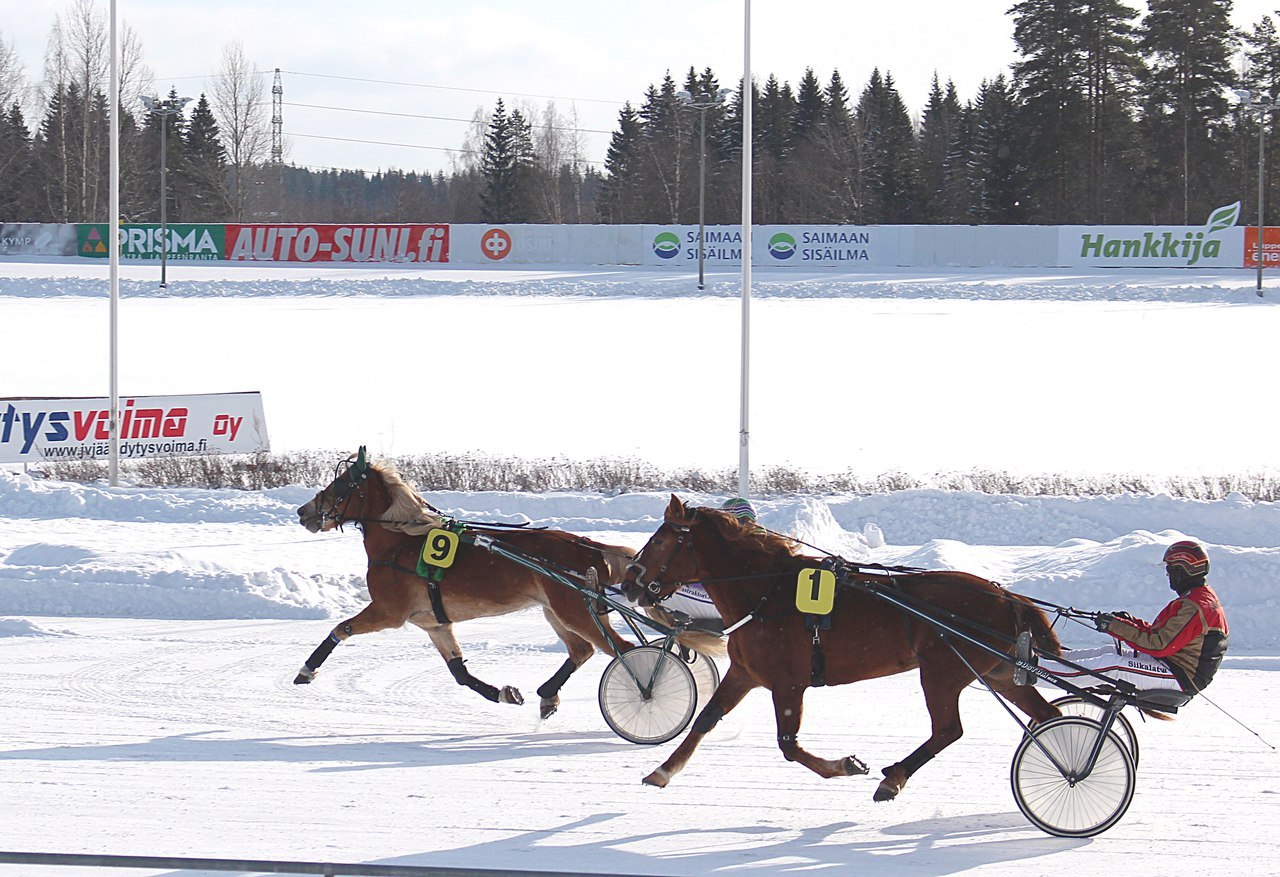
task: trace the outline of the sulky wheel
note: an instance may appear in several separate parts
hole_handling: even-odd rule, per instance
[[[655,744],[668,742],[688,726],[693,714],[698,695],[694,676],[684,662],[664,649],[653,646],[641,646],[623,653],[611,662],[602,675],[598,696],[602,713],[609,726],[621,737],[633,743]]]
[[[696,685],[696,700],[695,711],[706,706],[720,681],[720,675],[717,665],[711,657],[695,652],[690,652],[690,656],[685,662],[692,674]]]
[[[1067,695],[1050,702],[1065,715],[1081,716],[1100,722],[1105,711],[1093,703],[1077,695]],[[1136,769],[1139,763],[1139,745],[1133,726],[1122,713],[1118,713],[1111,729],[1126,746]]]
[[[1087,776],[1079,780],[1102,730],[1099,722],[1080,716],[1064,716],[1043,723],[1029,730],[1015,752],[1011,770],[1012,791],[1019,808],[1032,824],[1050,834],[1063,837],[1087,837],[1101,833],[1119,821],[1131,804],[1135,783],[1135,770],[1128,749],[1113,732],[1107,731],[1097,761]]]

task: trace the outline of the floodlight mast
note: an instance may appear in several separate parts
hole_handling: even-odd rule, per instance
[[[705,286],[704,264],[705,260],[705,189],[706,167],[706,110],[721,106],[731,91],[722,87],[713,98],[698,100],[687,90],[677,92],[677,97],[685,107],[698,110],[700,115],[700,162],[699,191],[698,282],[698,289],[703,290]]]
[[[165,288],[167,284],[167,253],[169,246],[167,230],[167,158],[166,154],[168,117],[180,114],[193,99],[188,97],[173,97],[164,100],[154,97],[145,95],[140,98],[147,110],[160,118],[161,131],[160,144],[160,212],[161,240],[161,274],[160,287]]]
[[[1254,111],[1256,116],[1259,130],[1258,149],[1257,202],[1257,230],[1256,253],[1257,269],[1256,292],[1258,297],[1263,297],[1264,239],[1265,226],[1264,221],[1264,159],[1266,118],[1263,113],[1280,110],[1280,102],[1270,100],[1262,93],[1254,94],[1250,89],[1235,89],[1234,93],[1240,101],[1241,108]]]

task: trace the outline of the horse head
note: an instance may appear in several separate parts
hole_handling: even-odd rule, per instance
[[[697,520],[698,510],[690,508],[673,494],[665,511],[663,523],[627,567],[626,575],[620,585],[628,600],[645,605],[655,604],[675,591],[684,583],[698,579],[696,558],[693,550],[693,530]]]
[[[348,521],[357,522],[370,516],[368,508],[369,500],[367,488],[371,477],[380,471],[368,461],[365,446],[361,446],[357,454],[337,463],[334,479],[307,503],[297,509],[300,523],[313,533],[333,529]]]

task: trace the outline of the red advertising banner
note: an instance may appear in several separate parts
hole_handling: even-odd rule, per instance
[[[1275,268],[1280,267],[1280,227],[1263,226],[1264,235],[1263,250],[1264,257],[1263,268]],[[1244,268],[1258,268],[1257,247],[1258,230],[1257,226],[1246,226],[1245,231],[1244,256]]]
[[[308,224],[304,225],[230,225],[226,226],[226,259],[235,261],[314,262],[394,262],[447,263],[449,254],[449,228],[448,224],[368,225]]]

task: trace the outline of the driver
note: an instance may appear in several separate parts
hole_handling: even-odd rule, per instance
[[[1139,690],[1166,689],[1194,695],[1210,684],[1228,648],[1228,623],[1219,597],[1206,581],[1210,563],[1202,545],[1188,539],[1170,545],[1163,556],[1170,587],[1177,595],[1150,624],[1125,612],[1099,613],[1094,622],[1097,628],[1115,638],[1117,643],[1099,648],[1074,650],[1064,653],[1064,658],[1093,672],[1132,683]],[[1086,686],[1091,675],[1046,658],[1041,666],[1063,678],[1084,677]]]

